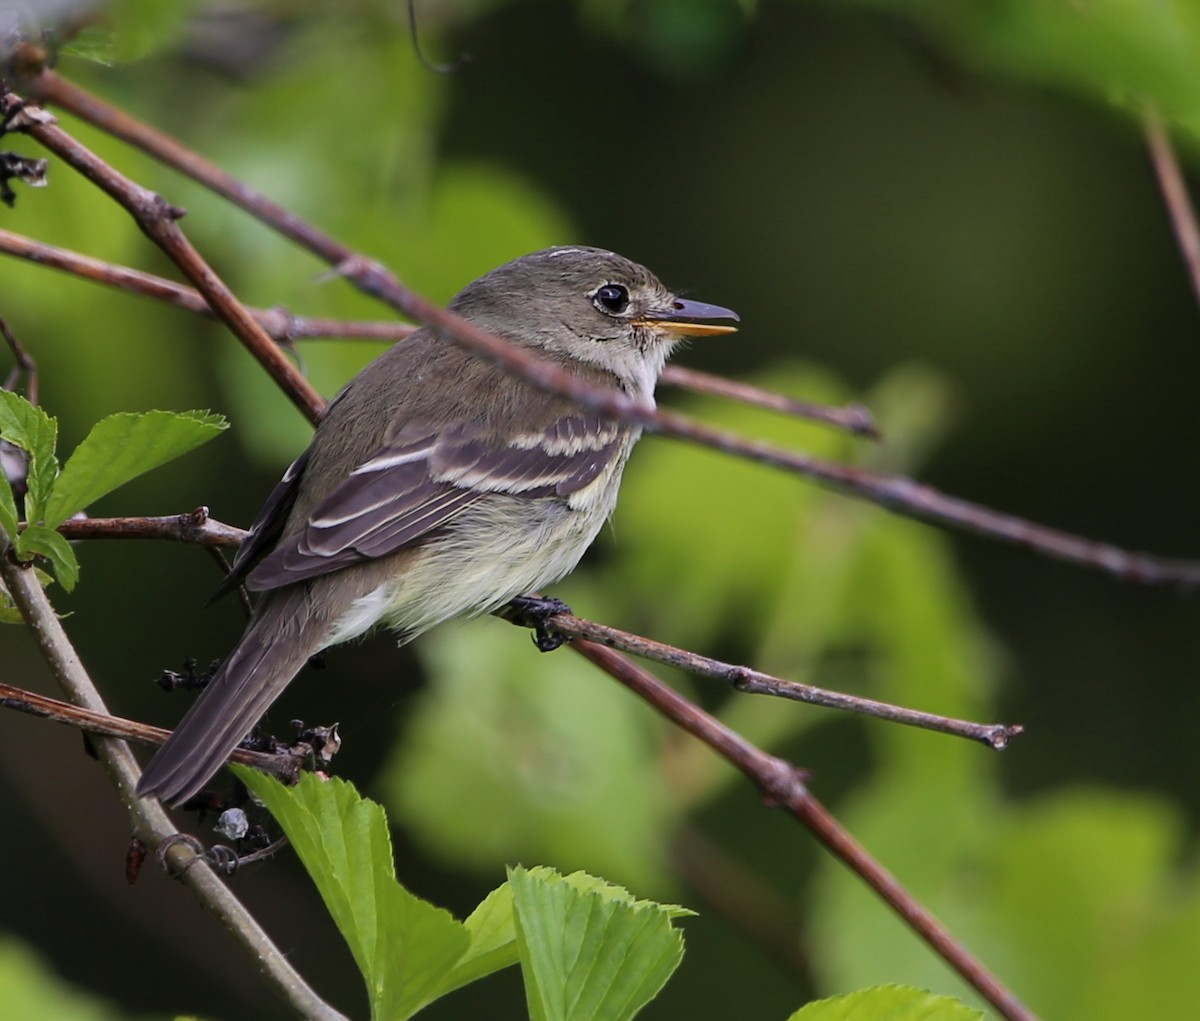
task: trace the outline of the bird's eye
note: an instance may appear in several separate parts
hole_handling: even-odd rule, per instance
[[[625,311],[629,304],[629,295],[627,289],[623,286],[615,284],[607,284],[600,287],[595,293],[593,297],[595,304],[603,311],[613,314],[619,314]]]

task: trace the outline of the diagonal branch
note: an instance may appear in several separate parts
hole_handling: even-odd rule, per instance
[[[69,272],[76,276],[164,302],[197,314],[214,316],[213,310],[198,291],[152,274],[113,264],[0,229],[0,251],[32,262]],[[855,435],[878,439],[880,434],[867,408],[855,403],[845,407],[821,406],[723,377],[668,364],[659,381],[696,392],[713,395],[840,428]],[[344,339],[396,342],[410,335],[417,327],[398,321],[356,321],[294,315],[282,307],[247,310],[274,341],[283,344],[305,339],[333,337]]]
[[[70,726],[89,734],[129,741],[153,747],[161,746],[171,734],[169,730],[110,715],[104,712],[84,708],[5,683],[0,682],[0,707]],[[247,765],[273,776],[284,783],[294,783],[300,771],[300,761],[294,757],[239,748],[230,753],[229,761]]]
[[[165,853],[169,866],[250,954],[275,988],[302,1017],[316,1021],[346,1021],[345,1017],[321,1000],[273,943],[255,919],[194,850],[184,843],[174,842]],[[75,704],[98,716],[108,716],[104,702],[79,659],[61,623],[32,570],[21,567],[9,558],[7,541],[0,544],[0,576],[29,627],[55,677]],[[138,798],[135,792],[140,770],[125,742],[113,737],[95,736],[92,743],[129,816],[133,834],[154,849],[177,832],[158,802]]]
[[[502,366],[544,390],[572,399],[589,409],[656,432],[798,474],[850,496],[883,506],[892,513],[1027,548],[1049,557],[1110,574],[1125,582],[1191,591],[1200,586],[1200,562],[1127,551],[1113,545],[1086,539],[949,495],[905,477],[872,472],[783,449],[711,427],[674,412],[647,407],[618,392],[596,388],[556,366],[543,362],[408,290],[386,267],[357,253],[298,218],[164,134],[97,99],[47,70],[30,80],[30,91],[42,100],[57,104],[186,174],[220,194],[335,267],[348,281],[406,316],[432,326],[443,336]],[[290,387],[289,377],[282,373],[274,377],[298,405],[306,402]],[[234,330],[249,345],[248,334]]]
[[[1151,161],[1162,196],[1185,266],[1195,297],[1200,301],[1200,227],[1188,193],[1187,184],[1167,129],[1160,115],[1152,107],[1143,114],[1144,134]]]
[[[0,102],[0,113],[7,116],[9,130],[23,130],[101,189],[129,212],[143,232],[169,256],[198,289],[217,315],[242,341],[275,381],[311,421],[317,421],[324,406],[324,399],[294,367],[191,244],[176,224],[185,212],[168,204],[163,198],[125,177],[56,125],[48,114],[35,107],[26,107],[20,97],[9,93]]]
[[[583,640],[681,669],[691,674],[726,681],[736,690],[745,693],[768,695],[877,718],[900,724],[975,740],[995,750],[1004,750],[1012,738],[1024,732],[1020,725],[981,724],[905,708],[777,677],[743,666],[723,662],[561,611],[539,621],[539,626],[550,634],[573,640]]]
[[[589,641],[574,641],[574,648],[681,728],[707,744],[756,784],[770,805],[782,808],[803,824],[834,855],[869,885],[908,926],[1009,1021],[1036,1021],[1036,1017],[973,955],[828,813],[806,788],[804,773],[787,762],[761,750],[619,653]]]

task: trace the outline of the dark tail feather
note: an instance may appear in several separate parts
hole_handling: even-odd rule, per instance
[[[292,598],[276,598],[269,607],[264,605],[236,647],[160,749],[150,761],[137,787],[139,797],[157,797],[166,804],[178,805],[194,795],[213,776],[319,646],[303,632],[308,628],[290,626],[284,635],[281,622],[297,613]]]

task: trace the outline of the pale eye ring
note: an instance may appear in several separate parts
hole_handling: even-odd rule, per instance
[[[593,301],[597,308],[609,314],[618,315],[624,312],[629,307],[629,294],[627,288],[618,284],[605,284],[596,290],[593,296]]]

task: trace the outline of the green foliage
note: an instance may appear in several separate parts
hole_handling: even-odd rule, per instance
[[[109,416],[97,423],[67,461],[55,484],[52,498],[48,501],[44,516],[46,526],[52,528],[134,478],[188,452],[213,438],[228,426],[221,416],[199,411],[177,413],[151,411],[140,414],[122,413]]]
[[[983,1015],[950,998],[937,996],[921,990],[899,986],[880,986],[809,1003],[791,1016],[788,1021],[860,1021],[868,1018],[872,1021],[981,1021]]]
[[[75,450],[60,474],[56,455],[57,421],[18,395],[0,389],[0,437],[24,451],[28,458],[27,492],[25,496],[25,527],[20,529],[15,496],[7,482],[0,483],[0,525],[19,558],[44,557],[53,567],[56,578],[69,592],[78,580],[79,565],[70,544],[54,529],[103,496],[136,477],[199,446],[228,427],[223,418],[205,412],[117,414],[98,422],[85,440]]]
[[[578,872],[564,878],[545,868],[528,871],[518,868],[509,870],[509,885],[512,889],[520,955],[526,982],[527,1000],[532,1021],[603,1021],[634,1016],[661,989],[683,956],[683,934],[671,926],[671,919],[692,912],[633,898],[627,891]]]
[[[1090,0],[1086,3],[1048,2],[1041,0],[997,0],[987,3],[946,3],[939,0],[859,0],[863,4],[913,22],[952,51],[985,70],[1020,76],[1073,91],[1096,103],[1110,102],[1140,117],[1149,105],[1189,132],[1193,144],[1200,143],[1200,78],[1195,71],[1200,45],[1200,6],[1189,0],[1146,3],[1135,0]]]
[[[386,817],[380,805],[360,797],[351,785],[336,779],[325,782],[308,773],[292,790],[249,769],[238,768],[238,774],[275,816],[307,869],[351,951],[366,982],[372,1018],[402,1021],[445,994],[520,960],[532,1015],[539,1019],[601,1019],[617,1021],[633,1017],[661,988],[682,956],[682,937],[670,922],[689,911],[634,899],[628,892],[581,873],[563,877],[549,869],[511,870],[508,883],[492,892],[462,924],[397,883]]]

